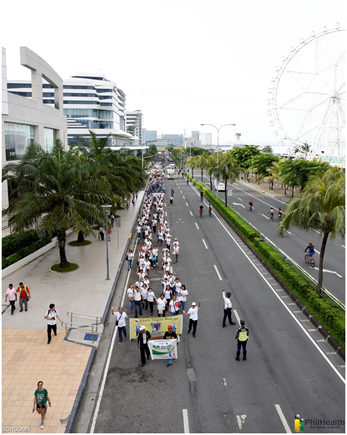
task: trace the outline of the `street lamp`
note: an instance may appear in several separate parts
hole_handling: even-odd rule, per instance
[[[218,129],[215,125],[211,124],[201,124],[201,126],[206,126],[204,125],[215,127],[217,131],[217,165],[219,161],[219,131],[222,127],[227,126],[236,126],[236,124],[225,124],[221,126]]]
[[[103,208],[106,214],[106,252],[107,270],[107,276],[106,280],[109,280],[109,264],[108,245],[108,213],[112,206],[110,205],[102,205],[101,207]]]

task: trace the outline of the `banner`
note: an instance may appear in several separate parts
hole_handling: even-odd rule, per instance
[[[177,350],[177,339],[168,339],[166,340],[148,340],[148,344],[152,360],[159,359],[178,359]]]
[[[176,334],[182,334],[183,324],[183,318],[182,314],[177,316],[160,317],[142,318],[129,318],[129,340],[133,340],[137,339],[137,335],[140,330],[140,326],[144,326],[153,338],[163,337],[165,333],[168,329],[168,326],[171,325]]]

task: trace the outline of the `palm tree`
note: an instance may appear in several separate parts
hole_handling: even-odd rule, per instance
[[[321,292],[323,277],[323,263],[326,245],[329,237],[332,241],[340,234],[343,238],[345,234],[345,177],[338,168],[331,168],[322,174],[312,176],[306,184],[301,198],[291,200],[288,205],[284,210],[284,217],[282,223],[285,229],[289,229],[290,225],[306,230],[315,230],[319,227],[323,234],[322,244],[320,250],[318,288],[319,295]]]
[[[266,169],[269,174],[269,176],[264,177],[264,180],[268,182],[269,182],[269,186],[272,191],[274,182],[276,179],[279,180],[281,179],[281,175],[280,164],[282,160],[278,161],[274,161],[271,167]]]
[[[237,166],[235,160],[231,154],[228,153],[221,156],[218,165],[214,171],[214,174],[218,180],[223,180],[225,184],[225,206],[227,206],[227,184],[230,179],[231,183],[235,182],[241,170],[241,168]]]
[[[202,155],[198,156],[197,157],[196,162],[197,160],[197,167],[200,168],[201,172],[201,181],[203,184],[203,170],[207,168],[208,164],[208,156],[205,150]]]
[[[212,179],[212,177],[217,166],[217,156],[215,155],[209,155],[207,158],[207,164],[206,168],[209,175],[210,181],[210,187],[211,191],[213,190]]]
[[[186,162],[187,167],[192,169],[192,177],[194,180],[194,172],[193,172],[194,170],[197,166],[197,162],[196,157],[192,156],[193,157],[189,157]]]
[[[3,171],[3,180],[13,179],[18,185],[17,191],[23,194],[23,199],[3,211],[3,215],[10,216],[9,223],[17,233],[30,228],[38,222],[38,230],[47,232],[51,236],[56,235],[58,240],[61,268],[68,267],[69,263],[66,256],[66,231],[71,228],[77,234],[81,231],[85,236],[93,232],[87,221],[103,223],[105,219],[104,214],[99,205],[112,202],[108,181],[99,176],[99,167],[84,156],[80,157],[80,153],[74,146],[65,152],[62,142],[58,139],[54,146],[52,154],[47,153],[39,146],[33,145],[20,163],[6,165]]]

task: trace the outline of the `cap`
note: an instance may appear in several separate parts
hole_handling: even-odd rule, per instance
[[[146,329],[145,326],[140,326],[140,330]]]
[[[231,293],[229,292],[226,293],[227,298],[230,298],[231,297]]]
[[[192,306],[196,306],[197,305],[196,302],[192,302]]]
[[[172,329],[172,325],[168,325],[168,329]]]

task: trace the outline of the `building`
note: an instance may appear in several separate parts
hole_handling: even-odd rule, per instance
[[[200,137],[201,145],[203,146],[207,146],[212,145],[212,133],[200,133]]]
[[[126,111],[126,131],[136,138],[139,144],[143,144],[142,137],[142,116],[143,116],[140,110],[137,110],[133,111]]]
[[[175,145],[182,145],[183,143],[183,135],[175,134],[163,134],[162,137],[163,139],[167,139],[170,144]]]
[[[69,145],[74,142],[78,142],[78,136],[90,140],[90,129],[100,138],[110,136],[107,144],[111,147],[120,147],[129,146],[131,135],[125,131],[125,105],[126,101],[125,94],[115,83],[107,79],[103,73],[77,73],[67,79],[63,80],[63,105],[64,113],[67,118],[67,142]],[[7,84],[9,92],[30,98],[32,97],[31,83],[25,82],[12,81]],[[43,103],[51,107],[54,102],[53,98],[54,94],[53,89],[50,83],[44,81],[42,84],[42,91]]]
[[[153,131],[147,130],[144,128],[142,130],[142,141],[143,145],[144,143],[156,141],[158,136],[157,133],[157,131]]]
[[[191,134],[191,139],[194,144],[195,147],[200,147],[201,145],[200,136],[200,132],[198,131],[192,131]]]
[[[52,150],[55,140],[60,139],[65,145],[67,141],[67,120],[63,110],[63,81],[50,65],[35,53],[26,47],[20,47],[20,64],[31,70],[31,82],[17,83],[7,80],[6,50],[2,47],[2,159],[3,165],[10,161],[17,161],[21,160],[29,146],[35,142],[39,144],[47,151]],[[11,188],[7,182],[2,182],[2,207],[7,208],[9,204],[9,192]],[[50,88],[50,105],[46,104],[45,97],[42,87],[43,79]],[[26,96],[30,93],[30,99]]]

